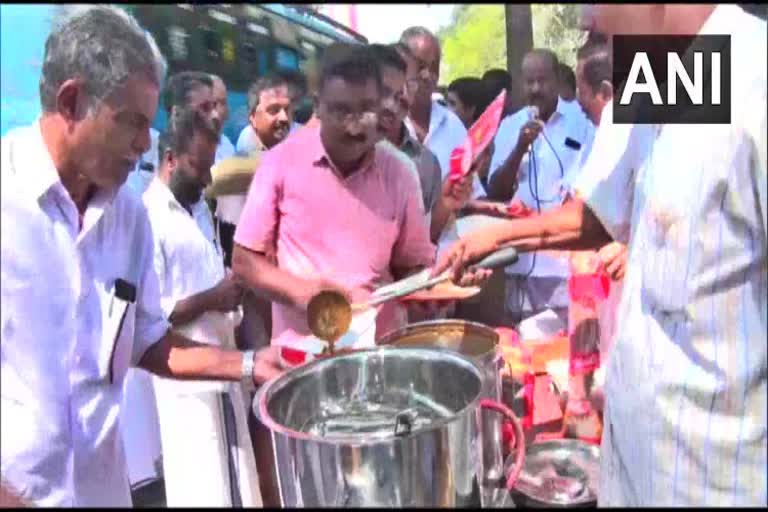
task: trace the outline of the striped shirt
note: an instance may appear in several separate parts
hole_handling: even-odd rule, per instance
[[[607,370],[605,424],[599,497],[601,506],[766,506],[766,368],[768,299],[766,253],[766,23],[732,5],[718,5],[700,32],[704,34],[731,34],[732,124],[724,125],[615,126],[614,144],[623,136],[624,144],[607,147],[598,135],[580,181],[574,187],[615,239],[629,242],[629,262],[619,314],[620,327]]]

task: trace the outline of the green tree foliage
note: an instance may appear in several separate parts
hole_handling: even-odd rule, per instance
[[[575,66],[577,49],[584,42],[586,34],[578,28],[579,11],[580,7],[578,4],[534,4],[532,8],[533,38],[534,46],[538,48],[547,48],[555,52],[561,61],[571,66]]]
[[[457,6],[453,14],[453,23],[439,32],[438,35],[441,40],[443,55],[441,63],[441,83],[446,85],[457,78],[467,76],[480,77],[488,69],[499,67],[506,68],[506,56],[504,14],[504,6],[500,4],[496,5],[486,5],[467,4]]]
[[[455,79],[464,76],[481,76],[488,68],[506,68],[506,41],[504,11],[504,5],[485,5],[467,4],[458,6],[454,11],[452,24],[437,32],[442,44],[443,54],[441,65],[441,83],[446,85]],[[532,10],[534,46],[552,49],[563,62],[574,67],[576,50],[584,40],[584,33],[578,29],[579,4],[532,4]]]

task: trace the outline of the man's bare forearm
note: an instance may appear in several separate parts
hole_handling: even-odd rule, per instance
[[[141,368],[159,376],[181,380],[214,380],[237,381],[241,380],[242,364],[242,352],[234,350],[228,350],[218,347],[195,342],[171,330],[159,341],[147,349],[139,364]]]
[[[516,146],[513,150],[509,157],[505,160],[497,171],[491,175],[488,185],[488,199],[495,201],[510,201],[514,195],[517,187],[518,179],[518,170],[523,157],[526,151]]]
[[[494,227],[496,240],[499,246],[511,245],[525,252],[540,250],[586,250],[597,249],[612,240],[597,218],[582,201],[570,201],[561,207],[539,215],[511,221]]]
[[[169,321],[172,326],[182,325],[194,320],[205,312],[215,310],[215,305],[213,289],[209,289],[177,302],[172,313],[169,317]]]
[[[239,245],[235,244],[233,252],[232,265],[234,275],[241,285],[272,301],[296,307],[301,307],[306,297],[307,281],[285,270],[281,269],[270,261],[264,254],[252,251]]]
[[[443,231],[454,213],[440,198],[435,204],[432,211],[430,227],[430,238],[433,243],[437,243]]]

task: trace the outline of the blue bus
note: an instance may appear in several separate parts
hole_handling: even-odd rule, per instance
[[[154,37],[168,64],[168,74],[186,70],[203,71],[220,75],[227,85],[229,93],[230,117],[224,128],[225,133],[234,144],[240,131],[248,123],[247,89],[254,80],[272,70],[298,70],[306,59],[318,60],[327,46],[334,42],[367,43],[362,35],[306,7],[286,4],[118,4],[128,10]],[[65,5],[25,4],[0,4],[1,69],[0,110],[0,135],[15,127],[31,123],[40,115],[39,80],[45,42],[53,22],[64,13]],[[165,125],[165,111],[160,107],[153,127],[161,131]]]

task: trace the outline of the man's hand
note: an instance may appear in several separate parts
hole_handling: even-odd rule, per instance
[[[535,120],[530,120],[520,130],[517,146],[521,151],[526,151],[529,147],[542,131],[543,127],[542,122]]]
[[[466,205],[470,198],[473,190],[473,177],[471,173],[466,176],[456,181],[452,181],[448,176],[443,183],[441,197],[440,199],[447,210],[453,213],[461,209]]]
[[[284,373],[279,362],[279,348],[275,346],[268,346],[255,352],[254,361],[253,380],[256,385],[260,385]]]
[[[497,231],[495,226],[486,228],[475,231],[465,236],[459,240],[442,255],[432,271],[432,276],[437,276],[450,269],[453,281],[461,286],[475,286],[482,283],[490,277],[493,271],[478,269],[469,273],[467,269],[470,265],[479,261],[499,248]]]
[[[489,170],[495,148],[494,142],[492,139],[487,147],[480,154],[472,166],[472,171],[477,173],[481,180],[487,180]]]
[[[235,280],[232,274],[228,273],[213,289],[213,301],[217,310],[224,312],[234,311],[241,304],[243,295],[243,289]]]
[[[603,264],[609,276],[615,281],[623,279],[625,274],[627,258],[627,246],[618,242],[612,242],[602,247],[598,252],[598,256]]]
[[[474,199],[476,200],[470,200],[465,207],[462,212],[465,215],[471,215],[475,214],[499,217],[509,217],[508,207],[506,203]]]

